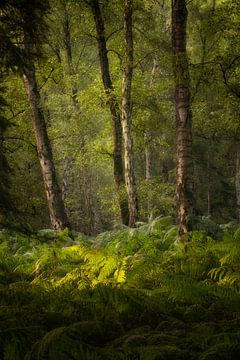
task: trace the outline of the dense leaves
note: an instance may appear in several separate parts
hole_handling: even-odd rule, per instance
[[[37,234],[25,235],[19,232],[2,229],[0,233],[0,284],[1,302],[0,307],[1,359],[110,359],[114,358],[119,359],[238,359],[239,350],[239,335],[238,319],[240,310],[239,303],[240,276],[239,259],[240,250],[238,245],[239,229],[229,225],[223,226],[223,239],[219,241],[207,235],[207,222],[205,231],[194,231],[189,234],[191,240],[186,244],[177,241],[177,228],[171,224],[171,219],[161,217],[134,230],[126,227],[102,234],[95,238],[87,238],[78,232],[70,238],[68,230],[56,235],[52,230],[41,231]]]
[[[46,120],[47,129],[53,150],[54,161],[63,197],[72,228],[87,234],[96,234],[112,227],[120,222],[118,199],[125,196],[122,188],[117,194],[114,183],[113,157],[114,153],[113,126],[109,106],[101,79],[98,49],[94,19],[88,3],[62,0],[48,2],[2,2],[1,28],[8,40],[1,42],[2,58],[4,68],[16,70],[26,60],[21,44],[22,33],[20,20],[24,6],[32,16],[28,26],[33,33],[34,50],[31,58],[34,62],[41,95],[41,104]],[[237,3],[222,2],[215,5],[210,1],[203,4],[199,2],[188,5],[188,51],[191,82],[193,122],[193,152],[196,207],[197,214],[211,216],[215,222],[224,222],[238,218],[236,180],[239,176],[237,169],[239,100],[232,89],[237,87],[239,66],[237,36],[238,30]],[[135,155],[134,162],[139,200],[140,221],[146,221],[150,216],[169,215],[176,216],[175,182],[175,141],[173,101],[173,79],[171,57],[170,2],[136,1],[133,10],[134,67],[132,86],[132,127]],[[29,108],[20,79],[8,70],[4,77],[4,99],[7,105],[4,109],[4,115],[12,124],[5,133],[4,156],[13,170],[10,176],[13,202],[18,211],[18,219],[26,228],[26,223],[35,229],[49,226],[48,215],[29,112]],[[110,72],[116,101],[120,104],[124,49],[123,34],[123,7],[121,2],[104,2],[100,3],[104,22]]]

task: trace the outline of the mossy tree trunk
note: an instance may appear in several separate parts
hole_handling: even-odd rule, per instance
[[[133,65],[133,44],[132,21],[132,6],[133,8],[132,0],[125,0],[124,5],[124,24],[125,46],[125,61],[123,81],[122,90],[122,122],[124,145],[124,153],[125,175],[125,179],[128,197],[129,211],[130,215],[129,220],[129,226],[134,227],[138,219],[138,201],[137,190],[134,171],[133,141],[131,130],[132,110],[131,91],[132,87]]]
[[[195,204],[194,187],[194,177],[192,151],[192,119],[191,104],[190,81],[187,52],[186,51],[186,31],[188,11],[187,11],[186,0],[172,0],[172,36],[173,58],[173,65],[175,85],[175,103],[176,127],[177,171],[177,189],[179,232],[180,236],[184,234],[188,231],[187,219],[187,215],[191,215],[194,211]]]
[[[129,220],[129,214],[127,197],[125,194],[126,190],[125,183],[123,159],[123,148],[122,129],[119,105],[117,100],[111,78],[105,32],[105,26],[100,6],[98,0],[91,0],[90,3],[91,8],[94,19],[97,35],[99,57],[101,70],[102,80],[107,98],[107,102],[110,110],[113,123],[113,135],[114,147],[113,156],[114,176],[116,191],[117,193],[122,223],[128,226]]]
[[[23,80],[30,107],[33,126],[36,140],[38,157],[40,165],[45,190],[47,198],[51,223],[54,230],[60,230],[69,225],[64,205],[61,194],[60,188],[58,183],[53,159],[51,146],[47,131],[46,124],[42,107],[40,93],[36,78],[34,62],[30,60],[23,70]],[[33,49],[31,44],[31,40],[25,33],[24,45],[24,49],[29,55],[33,53]]]

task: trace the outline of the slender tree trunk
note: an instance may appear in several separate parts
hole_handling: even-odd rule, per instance
[[[6,217],[10,211],[12,207],[12,203],[10,193],[10,186],[9,188],[10,183],[9,178],[10,168],[7,160],[5,155],[4,140],[4,134],[7,129],[9,125],[8,121],[4,118],[4,106],[6,105],[2,96],[3,94],[3,88],[0,88],[0,226],[5,223]],[[0,75],[0,81],[2,80],[1,73]]]
[[[113,123],[113,131],[114,151],[113,155],[114,175],[115,184],[118,197],[118,201],[120,209],[122,223],[128,225],[129,221],[129,216],[128,203],[127,198],[125,194],[125,184],[123,160],[122,155],[123,151],[122,136],[122,129],[120,111],[119,106],[114,90],[111,78],[110,71],[106,41],[105,33],[105,29],[104,22],[100,6],[98,0],[91,0],[90,4],[95,23],[97,35],[99,57],[101,70],[102,80],[107,98],[107,102],[110,110]]]
[[[152,176],[152,162],[151,149],[150,140],[146,137],[145,136],[146,141],[145,148],[145,176],[146,180],[151,180]]]
[[[208,187],[207,196],[207,214],[209,218],[211,215],[211,200],[210,191]]]
[[[73,63],[72,48],[72,40],[71,36],[70,23],[69,12],[68,12],[66,0],[61,1],[61,2],[63,9],[63,16],[64,14],[63,23],[63,39],[66,56],[68,70],[68,74],[72,77],[71,81],[72,85],[71,91],[72,93],[72,101],[74,106],[76,107],[79,105],[78,101],[76,97],[77,93],[77,87],[74,78],[75,72]]]
[[[148,136],[148,134],[146,134],[145,139],[145,178],[147,182],[147,211],[148,219],[150,219],[152,210],[151,192],[150,188],[151,189],[149,185],[152,177],[152,154],[151,141]]]
[[[138,201],[137,190],[134,171],[133,146],[133,143],[131,131],[132,106],[131,99],[131,93],[133,70],[133,45],[132,22],[132,0],[125,0],[124,15],[124,24],[125,46],[126,46],[125,53],[125,64],[123,80],[122,91],[122,122],[124,145],[124,153],[125,175],[125,179],[128,196],[129,212],[130,212],[129,225],[133,227],[138,219]]]
[[[236,158],[236,166],[235,183],[236,199],[237,215],[237,219],[240,224],[240,151],[238,150],[237,149]]]
[[[66,197],[67,199],[68,191],[68,181],[71,165],[72,160],[70,156],[66,156],[64,159],[63,164],[63,172],[62,176],[61,191],[63,202],[65,202]]]
[[[145,139],[145,177],[148,183],[150,181],[152,177],[152,149],[153,151],[152,142],[152,137],[149,128],[146,128]],[[150,219],[153,206],[152,205],[151,197],[151,193],[150,189],[148,189],[147,200],[147,204],[148,218]],[[157,65],[157,63],[155,59],[153,61],[153,65],[150,78],[149,85],[150,89],[152,88],[155,74]]]
[[[177,155],[177,192],[178,208],[179,234],[182,235],[188,231],[187,220],[187,216],[193,213],[195,204],[194,193],[193,158],[192,160],[192,117],[191,108],[190,79],[188,65],[188,60],[186,50],[186,36],[187,14],[186,0],[172,0],[172,34],[173,56],[173,65],[175,85],[175,102],[176,124],[177,137],[176,141]]]
[[[210,155],[208,151],[207,160],[207,168],[208,172],[207,181],[207,214],[210,218],[211,214],[211,199],[210,188],[211,190],[210,183]],[[210,147],[209,151],[211,149],[211,145]]]
[[[67,6],[67,0],[60,0],[61,9],[63,13],[62,18],[63,42],[65,53],[67,65],[67,71],[70,78],[71,84],[71,90],[72,104],[76,112],[79,112],[79,103],[77,97],[77,91],[78,91],[76,82],[74,76],[76,73],[74,67],[72,51],[71,23],[69,12]],[[63,171],[61,188],[63,201],[65,201],[68,192],[69,180],[69,171],[71,164],[72,159],[70,155],[66,155],[64,159],[63,165],[64,165]],[[71,113],[67,117],[67,121],[71,119]]]
[[[41,99],[35,73],[35,68],[33,63],[29,63],[29,65],[24,68],[23,80],[31,111],[31,115],[36,139],[38,156],[48,203],[50,218],[53,229],[60,230],[69,225],[65,209],[57,179],[56,173],[53,160],[51,145],[48,137],[44,115],[41,105]],[[31,53],[32,53],[31,40],[25,42],[25,49]]]
[[[93,236],[97,235],[99,232],[101,228],[101,220],[100,220],[96,202],[93,195],[94,195],[94,191],[92,182],[93,178],[93,175],[91,171],[89,171],[88,167],[84,165],[84,175],[83,173],[84,192],[86,211],[88,215],[88,235]]]

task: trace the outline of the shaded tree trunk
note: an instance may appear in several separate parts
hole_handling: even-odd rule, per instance
[[[0,226],[4,224],[6,220],[6,218],[12,207],[12,203],[10,193],[10,186],[9,188],[10,181],[9,177],[10,169],[7,159],[5,155],[4,140],[4,134],[10,124],[4,116],[4,107],[6,104],[3,98],[3,88],[0,87]],[[0,71],[0,82],[2,79],[2,75]]]
[[[133,143],[131,131],[132,106],[131,99],[131,93],[133,70],[133,45],[132,22],[132,0],[125,0],[124,13],[124,23],[125,49],[125,63],[123,80],[122,91],[122,124],[124,144],[124,153],[125,175],[125,179],[128,197],[129,211],[130,215],[129,220],[129,226],[134,227],[136,222],[138,219],[138,201],[137,190],[134,171],[133,146]]]
[[[210,180],[210,155],[208,151],[207,160],[207,171],[208,169],[207,175],[208,173],[207,178],[207,214],[210,218],[211,214],[211,196],[210,189],[211,191]],[[211,145],[210,148],[211,150]]]
[[[151,141],[147,135],[145,137],[145,178],[147,182],[148,189],[147,190],[147,207],[148,219],[150,219],[153,206],[152,207],[151,195],[151,191],[149,186],[152,178],[152,152]]]
[[[149,129],[150,128],[146,128],[145,139],[145,177],[146,179],[149,184],[152,177],[152,156],[153,148],[152,144],[153,138]],[[151,216],[152,208],[153,208],[151,198],[151,192],[152,191],[148,190],[148,193],[147,198],[148,196],[147,203],[148,217],[150,220]],[[157,63],[155,59],[153,61],[153,65],[150,78],[149,85],[150,89],[152,88],[155,74],[157,66]]]
[[[192,118],[191,107],[190,80],[187,55],[186,50],[186,37],[187,13],[186,0],[172,0],[172,35],[173,57],[173,66],[175,86],[175,104],[176,124],[177,140],[176,138],[177,158],[177,189],[179,232],[180,236],[188,231],[187,220],[187,216],[192,214],[195,206],[194,189],[193,161],[192,156]]]
[[[30,107],[34,131],[36,139],[38,156],[48,203],[50,218],[53,229],[60,230],[69,225],[57,178],[53,160],[51,145],[48,137],[44,115],[42,108],[40,94],[36,78],[34,64],[30,60],[28,66],[24,66],[23,75],[23,80]],[[24,47],[27,53],[31,54],[32,52],[31,39],[25,38],[24,43]]]
[[[125,184],[123,160],[122,156],[123,150],[122,129],[120,111],[119,106],[114,90],[111,78],[110,71],[106,41],[105,33],[105,29],[104,22],[100,6],[98,0],[91,0],[90,3],[91,8],[94,19],[97,34],[98,48],[102,79],[107,99],[107,101],[110,111],[113,123],[113,131],[114,151],[113,155],[114,177],[121,217],[122,223],[128,226],[129,220],[129,216],[128,203],[127,198],[125,194]]]
[[[99,217],[98,209],[97,208],[96,197],[94,197],[94,190],[92,182],[93,182],[93,175],[91,171],[89,170],[87,166],[84,166],[83,171],[84,196],[88,223],[87,225],[88,229],[88,235],[92,236],[96,236],[100,231],[101,227],[101,221]]]
[[[73,105],[77,107],[78,105],[78,101],[76,97],[77,93],[77,87],[75,81],[73,77],[75,73],[73,62],[72,49],[72,40],[71,36],[70,23],[69,12],[68,12],[66,0],[60,1],[63,8],[63,39],[66,56],[68,71],[69,75],[73,78],[71,79],[72,85],[71,91],[72,93],[72,99]]]
[[[237,219],[240,224],[240,151],[238,150],[237,149],[236,158],[236,166],[235,183],[236,199],[237,215]]]
[[[61,191],[63,202],[65,202],[66,197],[67,199],[68,191],[68,177],[70,172],[72,159],[71,158],[70,156],[66,156],[64,159],[63,164],[63,172],[62,176]]]
[[[76,82],[74,76],[76,72],[74,68],[73,57],[72,45],[71,26],[71,20],[68,8],[67,0],[60,0],[60,4],[62,12],[62,22],[63,38],[63,42],[65,53],[67,65],[67,72],[71,79],[71,92],[72,104],[75,110],[79,112],[79,102],[77,98],[77,91],[78,91]],[[69,175],[72,159],[70,155],[66,155],[64,159],[64,163],[61,188],[62,198],[66,205],[65,200],[67,196],[68,190]],[[67,115],[67,121],[71,119],[71,115]],[[66,209],[68,214],[68,209]]]

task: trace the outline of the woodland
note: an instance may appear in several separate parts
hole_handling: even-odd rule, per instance
[[[237,0],[0,0],[0,360],[238,360],[240,356],[240,43],[240,4]]]

